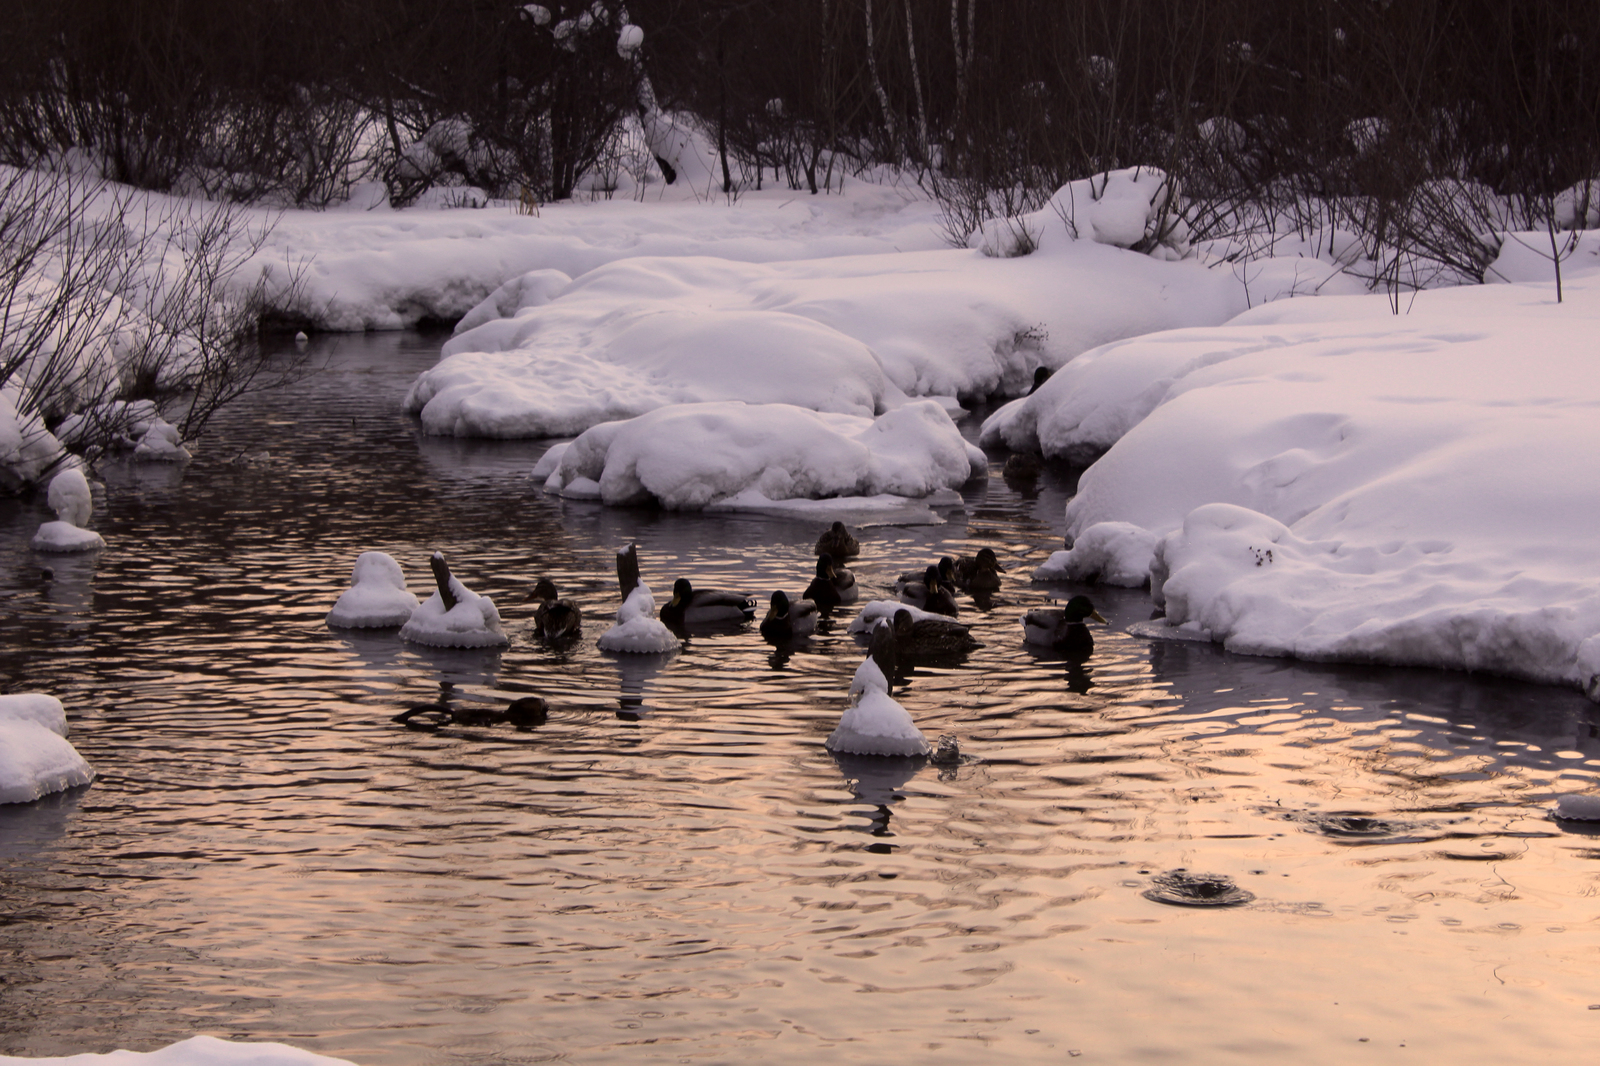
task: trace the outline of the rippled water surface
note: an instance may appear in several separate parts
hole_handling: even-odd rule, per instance
[[[612,510],[543,496],[525,476],[545,445],[424,439],[397,406],[414,373],[434,362],[438,338],[392,335],[328,340],[329,370],[308,383],[229,412],[188,468],[106,466],[94,522],[111,546],[95,557],[45,559],[26,548],[44,502],[0,502],[0,685],[55,693],[67,704],[75,744],[101,774],[93,787],[0,812],[0,1053],[35,1055],[160,1046],[196,1033],[284,1041],[372,1066],[430,1063],[619,1062],[1524,1062],[1589,1053],[1600,1030],[1600,840],[1543,812],[1553,795],[1589,786],[1600,763],[1596,709],[1575,693],[1445,673],[1292,664],[1128,635],[1152,610],[1144,592],[1087,589],[1111,623],[1083,668],[1022,647],[1020,610],[1078,590],[1029,585],[1025,576],[1059,544],[1071,474],[1051,470],[1036,485],[974,484],[944,526],[868,528],[856,573],[870,588],[938,556],[993,545],[1011,574],[990,610],[966,610],[985,645],[958,667],[916,670],[899,696],[929,736],[958,735],[963,765],[834,758],[823,748],[862,652],[839,624],[798,648],[774,649],[751,628],[697,633],[676,657],[614,657],[593,646],[615,604],[614,549],[634,540],[659,599],[675,576],[761,593],[807,583],[815,523]],[[322,624],[361,550],[392,553],[424,594],[432,549],[500,607],[514,642],[501,653],[437,651]],[[553,708],[543,727],[407,730],[390,716],[443,694],[460,705],[544,694]],[[560,653],[529,639],[527,587],[545,574],[586,609],[584,641]],[[1178,869],[1227,877],[1253,900],[1227,907],[1172,907],[1144,895]]]

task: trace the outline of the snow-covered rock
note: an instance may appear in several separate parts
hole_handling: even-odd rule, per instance
[[[66,739],[67,728],[64,710],[59,700],[45,694],[25,693],[0,696],[0,804],[30,802],[50,793],[92,782],[95,772]]]
[[[369,551],[358,556],[352,571],[351,586],[341,594],[326,617],[328,626],[348,628],[368,628],[401,626],[408,622],[419,605],[419,599],[407,589],[403,568],[393,557],[383,552]]]
[[[92,514],[93,500],[91,488],[81,469],[74,466],[60,472],[51,480],[47,494],[47,503],[57,512],[58,520],[41,524],[31,541],[31,547],[38,551],[67,553],[92,550],[104,547],[105,543],[100,534],[82,527]]]
[[[147,1053],[119,1050],[106,1053],[85,1053],[54,1057],[16,1057],[0,1055],[0,1066],[355,1066],[348,1061],[321,1055],[279,1043],[226,1041],[210,1036],[197,1036]]]
[[[966,442],[939,403],[920,401],[904,405],[875,419],[817,412],[785,404],[700,403],[665,407],[630,420],[595,425],[535,470],[549,469],[545,488],[587,499],[597,486],[600,499],[609,504],[628,505],[654,501],[669,509],[698,510],[753,490],[766,503],[797,498],[896,496],[921,497],[961,485],[986,466],[981,452]]]
[[[1074,541],[1073,548],[1052,553],[1049,559],[1034,571],[1032,580],[1090,582],[1137,588],[1148,581],[1159,538],[1150,531],[1127,522],[1102,522],[1088,528]]]
[[[603,650],[634,654],[657,654],[678,650],[682,642],[656,617],[653,596],[644,582],[635,585],[618,610],[615,624],[599,638],[598,647]]]
[[[499,613],[492,600],[469,590],[456,577],[450,576],[448,586],[456,603],[447,609],[438,589],[413,611],[400,630],[401,639],[430,646],[465,648],[486,648],[506,646],[509,642],[503,630]]]
[[[888,694],[889,684],[877,662],[869,655],[856,670],[849,691],[849,704],[824,744],[830,751],[853,754],[907,757],[928,754],[930,747],[907,710]]]

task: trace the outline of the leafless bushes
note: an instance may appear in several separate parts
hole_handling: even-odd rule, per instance
[[[81,444],[92,448],[127,435],[131,401],[147,401],[187,439],[198,438],[217,409],[243,394],[296,379],[309,368],[304,358],[270,356],[257,337],[270,279],[264,275],[252,285],[241,285],[240,273],[267,236],[261,228],[251,231],[243,214],[224,205],[198,208],[178,204],[153,213],[149,199],[46,172],[9,170],[0,181],[0,391],[35,434],[73,414],[93,429],[77,433]],[[273,286],[272,300],[294,300],[295,278]]]

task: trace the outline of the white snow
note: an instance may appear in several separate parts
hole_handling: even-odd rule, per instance
[[[1036,568],[1032,576],[1036,581],[1063,581],[1092,582],[1137,588],[1148,581],[1158,538],[1150,531],[1127,522],[1101,522],[1087,528],[1075,541],[1071,549],[1054,552],[1044,564]]]
[[[951,618],[946,615],[926,611],[913,605],[895,600],[875,600],[864,603],[856,617],[851,620],[846,629],[848,634],[864,634],[870,632],[874,623],[880,619],[892,620],[898,611],[905,610],[911,615],[913,621],[934,620],[941,622],[950,622]]]
[[[91,550],[106,546],[103,538],[96,532],[82,528],[92,515],[93,499],[89,484],[81,469],[74,466],[60,472],[51,480],[47,493],[47,503],[57,512],[58,520],[41,524],[31,542],[31,547],[38,551],[67,553]]]
[[[96,773],[65,738],[67,727],[64,710],[59,700],[45,693],[0,694],[0,804],[30,802],[50,793],[92,782]]]
[[[618,505],[657,502],[668,509],[695,510],[715,504],[761,510],[773,501],[835,497],[923,497],[960,486],[987,466],[981,452],[967,443],[939,403],[920,401],[908,403],[875,419],[843,414],[826,414],[787,404],[699,403],[663,407],[634,419],[596,424],[563,449],[545,481],[546,489],[587,499],[597,485],[601,501]],[[535,477],[551,463],[548,458],[535,469]]]
[[[1600,313],[1600,276],[1570,266],[1561,305],[1548,282],[1434,290],[1408,297],[1409,313],[1394,315],[1385,296],[1300,298],[1257,307],[1221,327],[1180,330],[1106,346],[1075,361],[1027,400],[996,413],[982,436],[1067,456],[1110,448],[1084,475],[1067,511],[1069,536],[1089,538],[1101,523],[1127,523],[1161,539],[1153,561],[1152,593],[1172,623],[1205,630],[1233,651],[1483,670],[1600,692],[1600,451],[1600,368],[1591,356]]]
[[[616,624],[599,637],[598,646],[601,650],[637,654],[656,654],[677,650],[681,645],[679,639],[656,617],[653,597],[648,587],[642,581],[634,587],[618,609]]]
[[[926,755],[930,749],[925,737],[917,727],[908,711],[888,694],[889,683],[873,657],[868,656],[855,671],[849,691],[849,704],[836,727],[824,743],[830,751],[854,754],[890,756]]]
[[[87,1053],[54,1057],[17,1057],[0,1055],[2,1066],[354,1066],[346,1060],[332,1058],[279,1043],[225,1041],[211,1036],[197,1036],[147,1053],[118,1050],[103,1054]]]
[[[418,598],[407,589],[403,568],[391,555],[377,551],[367,551],[358,556],[352,571],[351,586],[341,594],[326,617],[328,626],[351,628],[367,628],[400,626],[408,622],[419,605]]]
[[[438,589],[412,613],[400,630],[401,639],[416,643],[440,647],[473,648],[489,648],[507,645],[509,641],[503,631],[499,614],[492,600],[469,590],[452,575],[448,585],[456,601],[455,605],[447,610]]]

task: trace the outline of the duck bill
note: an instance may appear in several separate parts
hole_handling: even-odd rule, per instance
[[[1091,611],[1088,617],[1102,624],[1108,624],[1106,619],[1096,610],[1091,610]]]

